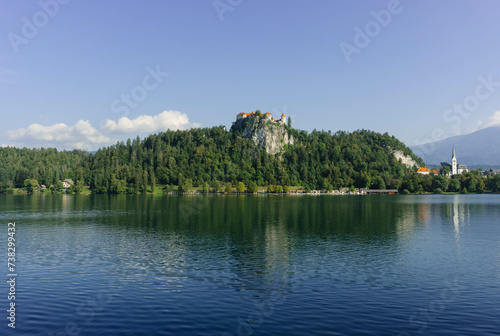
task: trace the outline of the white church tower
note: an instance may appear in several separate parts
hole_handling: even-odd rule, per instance
[[[458,174],[458,165],[455,153],[455,147],[453,146],[452,158],[451,165],[451,171],[452,175],[454,175]]]

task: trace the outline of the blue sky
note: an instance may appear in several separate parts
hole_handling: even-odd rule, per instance
[[[167,129],[183,129],[194,127],[230,126],[238,112],[269,111],[278,116],[284,112],[292,117],[295,128],[351,131],[362,128],[395,135],[409,146],[468,132],[500,122],[500,30],[500,3],[493,1],[425,1],[421,0],[361,1],[280,1],[258,0],[108,1],[56,0],[22,1],[0,1],[0,144],[33,147],[82,148],[93,150],[121,139],[141,137]]]

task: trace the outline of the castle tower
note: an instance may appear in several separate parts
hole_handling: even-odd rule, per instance
[[[453,146],[452,158],[451,165],[452,167],[451,171],[452,175],[454,175],[458,174],[458,165],[455,152],[455,147]]]
[[[284,125],[286,124],[286,117],[284,113],[281,115],[281,120],[280,118],[279,122]]]

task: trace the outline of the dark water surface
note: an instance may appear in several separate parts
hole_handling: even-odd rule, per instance
[[[16,222],[17,279],[16,288],[16,330],[7,327],[8,288],[5,280],[0,286],[0,334],[7,335],[419,335],[500,335],[500,195],[356,196],[287,197],[233,196],[224,197],[182,196],[28,196],[0,195],[0,216],[3,229],[0,238],[4,261],[0,271],[7,277],[7,222]]]

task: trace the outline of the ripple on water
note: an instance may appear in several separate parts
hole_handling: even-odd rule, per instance
[[[399,334],[480,334],[495,334],[500,330],[499,315],[498,267],[500,226],[491,224],[498,220],[500,197],[491,197],[468,197],[408,198],[245,198],[244,207],[237,198],[211,198],[208,206],[193,214],[188,223],[178,214],[183,198],[152,198],[146,202],[139,198],[90,198],[78,202],[48,206],[48,200],[32,209],[19,201],[15,210],[4,205],[0,216],[20,218],[18,236],[22,248],[19,253],[19,327],[28,334],[62,333],[70,322],[80,329],[82,335],[200,335],[246,334],[259,335],[328,335]]]

